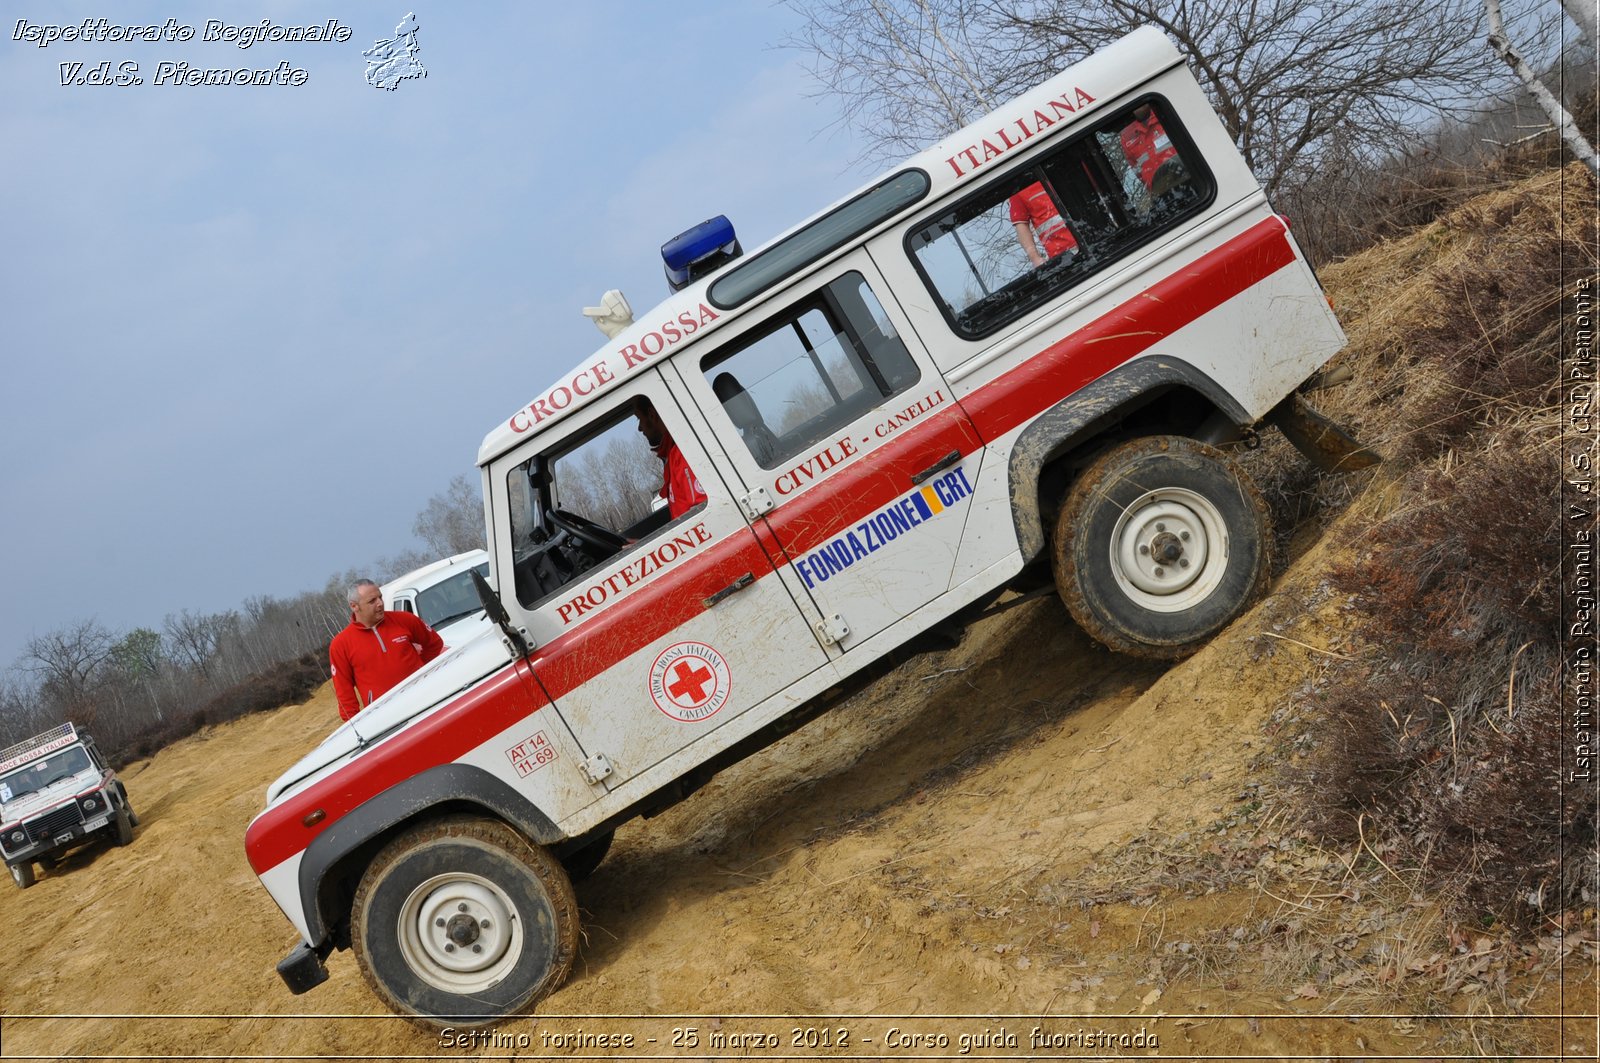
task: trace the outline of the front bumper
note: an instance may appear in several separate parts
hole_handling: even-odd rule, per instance
[[[86,818],[78,799],[43,814],[6,826],[0,834],[0,851],[7,865],[18,864],[36,859],[40,855],[79,844],[111,823],[114,812],[103,799],[95,813]],[[22,831],[26,840],[19,842],[13,841],[13,833]]]

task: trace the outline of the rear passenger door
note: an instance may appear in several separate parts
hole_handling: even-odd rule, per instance
[[[739,480],[740,502],[750,520],[764,520],[782,551],[789,583],[818,609],[824,642],[849,650],[948,590],[982,453],[980,441],[945,380],[913,336],[867,252],[860,249],[828,267],[820,276],[770,299],[776,311],[751,315],[684,372]]]

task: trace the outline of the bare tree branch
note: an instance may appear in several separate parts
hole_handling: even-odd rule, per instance
[[[477,484],[464,473],[453,478],[445,491],[432,497],[413,523],[413,532],[426,543],[436,556],[448,556],[484,547],[485,539],[483,506]]]
[[[791,0],[805,26],[788,42],[809,52],[822,89],[840,100],[846,120],[859,129],[875,154],[899,157],[921,148],[992,108],[988,101],[1008,98],[1141,25],[1153,25],[1165,32],[1184,53],[1229,133],[1270,193],[1332,165],[1329,144],[1340,141],[1339,159],[1381,157],[1401,150],[1441,114],[1465,114],[1491,99],[1490,88],[1511,86],[1492,58],[1476,45],[1484,13],[1472,0],[1321,5],[1298,0],[1037,0]]]

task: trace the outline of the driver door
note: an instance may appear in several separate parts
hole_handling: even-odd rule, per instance
[[[729,490],[725,476],[690,428],[658,372],[654,372],[561,423],[490,467],[490,490],[505,492],[496,513],[509,513],[509,525],[496,531],[497,571],[512,574],[500,580],[511,616],[533,636],[531,666],[582,751],[595,797],[639,779],[670,756],[698,742],[729,744],[757,725],[741,718],[828,661],[826,654]],[[665,450],[650,447],[640,430],[639,406],[654,411],[691,471],[700,496],[676,501],[677,516],[662,496]]]

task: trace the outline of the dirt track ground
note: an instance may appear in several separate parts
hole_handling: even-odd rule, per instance
[[[267,784],[338,720],[328,687],[305,703],[212,729],[129,768],[126,783],[144,821],[131,847],[84,850],[26,892],[0,891],[8,947],[0,952],[0,1033],[6,1058],[587,1057],[955,1057],[963,1035],[977,1039],[968,1056],[1328,1057],[1470,1050],[1474,1039],[1518,1051],[1594,1050],[1594,1022],[1489,1018],[1503,1007],[1464,996],[1445,1012],[1475,1017],[1350,1019],[1395,1009],[1358,986],[1308,996],[1258,936],[1260,926],[1318,903],[1289,889],[1143,887],[1130,851],[1182,866],[1190,837],[1226,838],[1269,745],[1262,728],[1279,696],[1312,676],[1332,629],[1274,596],[1195,658],[1169,669],[1118,659],[1091,645],[1049,598],[975,625],[960,648],[920,658],[658,818],[625,826],[609,859],[577,892],[585,913],[584,942],[572,978],[531,1017],[504,1024],[489,1041],[426,1032],[382,1012],[347,952],[333,956],[330,981],[302,998],[289,995],[272,970],[295,936],[246,865],[241,838]],[[1593,960],[1578,952],[1569,971],[1568,1010],[1593,1012]],[[1553,1015],[1560,1003],[1550,968],[1534,975],[1523,1011]],[[1316,578],[1322,551],[1313,548],[1278,586],[1303,587]],[[594,1046],[595,1036],[634,1037],[632,1050]],[[742,1038],[771,1034],[781,1047],[735,1048]],[[1095,1040],[1100,1034],[1145,1040],[1125,1047]],[[1030,1047],[1037,1026],[1055,1047]],[[1419,936],[1442,934],[1418,917]]]

